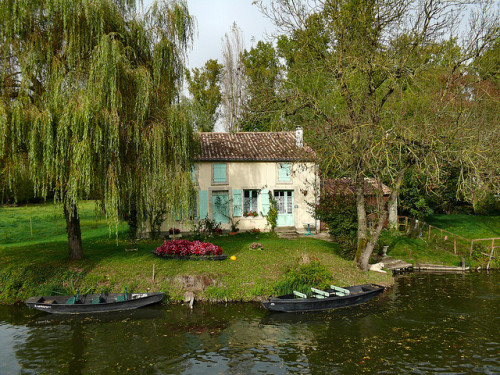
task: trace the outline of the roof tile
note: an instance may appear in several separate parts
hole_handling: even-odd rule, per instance
[[[254,132],[222,133],[200,133],[201,152],[197,160],[202,161],[310,161],[314,160],[315,156],[314,152],[305,143],[303,148],[296,146],[295,132]]]

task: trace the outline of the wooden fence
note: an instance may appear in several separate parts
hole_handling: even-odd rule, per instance
[[[500,248],[500,237],[494,238],[469,239],[446,230],[437,227],[416,219],[412,219],[406,216],[398,216],[398,231],[403,227],[406,234],[410,233],[412,225],[419,230],[422,237],[423,237],[424,231],[428,241],[429,239],[430,241],[432,233],[439,232],[444,241],[447,241],[448,239],[453,240],[453,248],[454,254],[458,254],[458,250],[460,247],[472,257],[475,243],[482,243],[486,242],[487,246],[490,250],[489,254],[481,252],[482,255],[489,257],[487,268],[489,268],[491,261],[495,256],[495,252],[497,248]]]

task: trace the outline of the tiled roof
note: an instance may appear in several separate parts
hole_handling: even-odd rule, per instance
[[[333,194],[344,193],[355,194],[355,185],[351,178],[326,178],[323,183],[323,191],[328,194]],[[378,185],[375,179],[371,178],[365,178],[364,180],[365,184],[364,189],[366,195],[370,195],[375,194]],[[383,183],[382,185],[382,189],[384,197],[391,194],[391,189]]]
[[[303,147],[296,146],[295,132],[255,132],[221,133],[200,133],[201,152],[197,159],[200,161],[310,161],[314,160],[315,156],[314,152],[306,145]]]

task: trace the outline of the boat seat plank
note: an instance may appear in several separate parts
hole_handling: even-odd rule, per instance
[[[335,291],[335,293],[339,296],[346,296],[350,295],[350,291],[346,289],[338,287],[337,286],[331,285],[330,288]]]
[[[297,291],[293,291],[293,293],[296,297],[301,298],[307,298],[307,295],[303,293]]]
[[[314,295],[315,294],[319,296],[322,296],[318,298],[326,297],[330,297],[330,293],[327,292],[319,289],[314,288],[310,288]]]
[[[74,304],[76,304],[80,302],[79,299],[79,291],[77,291],[75,295],[67,300],[65,304],[69,305]]]
[[[94,297],[91,302],[91,304],[97,304],[105,302],[104,298],[101,297],[103,296],[97,296],[99,297]]]
[[[66,301],[67,306],[68,305],[77,303],[76,302],[76,298],[74,297],[72,297],[70,298]]]

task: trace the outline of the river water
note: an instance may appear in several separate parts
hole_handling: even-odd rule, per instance
[[[365,305],[326,312],[297,314],[274,314],[266,312],[258,304],[196,305],[192,312],[184,306],[161,306],[124,313],[92,316],[62,317],[31,311],[23,306],[0,306],[0,374],[91,374],[95,373],[184,374],[265,374],[397,373],[500,374],[500,273],[476,273],[464,275],[436,275],[415,273],[397,278],[394,287]]]

